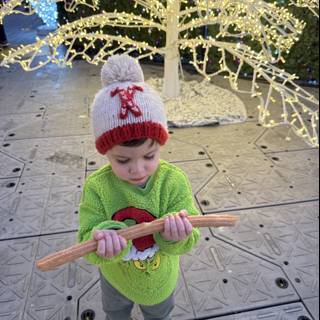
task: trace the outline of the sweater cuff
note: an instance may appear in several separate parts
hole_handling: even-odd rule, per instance
[[[131,240],[127,241],[128,246],[117,255],[111,258],[103,258],[97,255],[95,251],[85,256],[86,259],[90,262],[94,264],[102,266],[108,264],[120,262],[130,251],[132,246],[132,241]],[[102,230],[117,230],[125,228],[127,228],[126,224],[122,222],[112,221],[104,221],[92,229],[91,235],[91,239],[94,239],[93,235],[95,231]]]
[[[194,246],[197,242],[200,236],[200,232],[198,228],[194,228],[192,233],[185,239],[181,241],[168,241],[164,239],[160,233],[158,233],[154,234],[154,239],[160,249],[170,255],[182,255],[190,251]]]

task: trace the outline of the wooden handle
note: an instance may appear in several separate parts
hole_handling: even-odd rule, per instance
[[[42,271],[48,271],[64,264],[75,260],[97,250],[97,241],[93,240],[90,240],[70,247],[66,249],[47,256],[37,261],[36,264],[37,268]],[[163,231],[164,227],[164,219],[162,218],[149,223],[143,223],[130,227],[118,230],[116,232],[127,240],[133,240],[148,235]],[[189,220],[194,227],[234,227],[237,220],[237,217],[229,215],[215,215],[198,216],[192,216],[188,217]]]

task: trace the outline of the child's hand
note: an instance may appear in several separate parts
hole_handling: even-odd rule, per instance
[[[121,236],[119,236],[115,230],[98,230],[100,231],[95,231],[94,236],[94,240],[98,241],[98,246],[96,251],[97,255],[103,258],[111,258],[117,255],[124,249],[127,247],[127,241]]]
[[[164,239],[168,241],[180,241],[185,239],[192,233],[193,227],[189,220],[188,219],[188,214],[185,210],[181,210],[179,214],[166,217],[164,221],[165,221],[164,226],[164,230],[161,234]]]

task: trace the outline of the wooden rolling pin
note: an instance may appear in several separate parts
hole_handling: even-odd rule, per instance
[[[97,241],[93,240],[89,240],[52,254],[45,257],[37,261],[36,264],[37,268],[42,271],[49,271],[64,264],[71,262],[77,259],[97,250]],[[127,240],[133,240],[148,235],[163,231],[164,227],[164,218],[152,222],[139,224],[123,229],[117,230],[117,233],[122,236]],[[230,215],[218,215],[210,214],[212,215],[198,216],[189,216],[188,218],[192,225],[197,228],[202,227],[234,227],[237,220],[237,217]]]

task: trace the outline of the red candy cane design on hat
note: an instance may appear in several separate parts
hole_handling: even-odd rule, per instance
[[[139,107],[134,101],[133,99],[136,91],[143,91],[143,88],[139,86],[133,85],[126,88],[128,89],[123,89],[117,88],[111,92],[111,97],[113,97],[117,95],[118,94],[120,98],[121,104],[121,110],[119,116],[122,119],[126,119],[128,116],[129,110],[136,117],[138,117],[142,115],[142,113]]]

